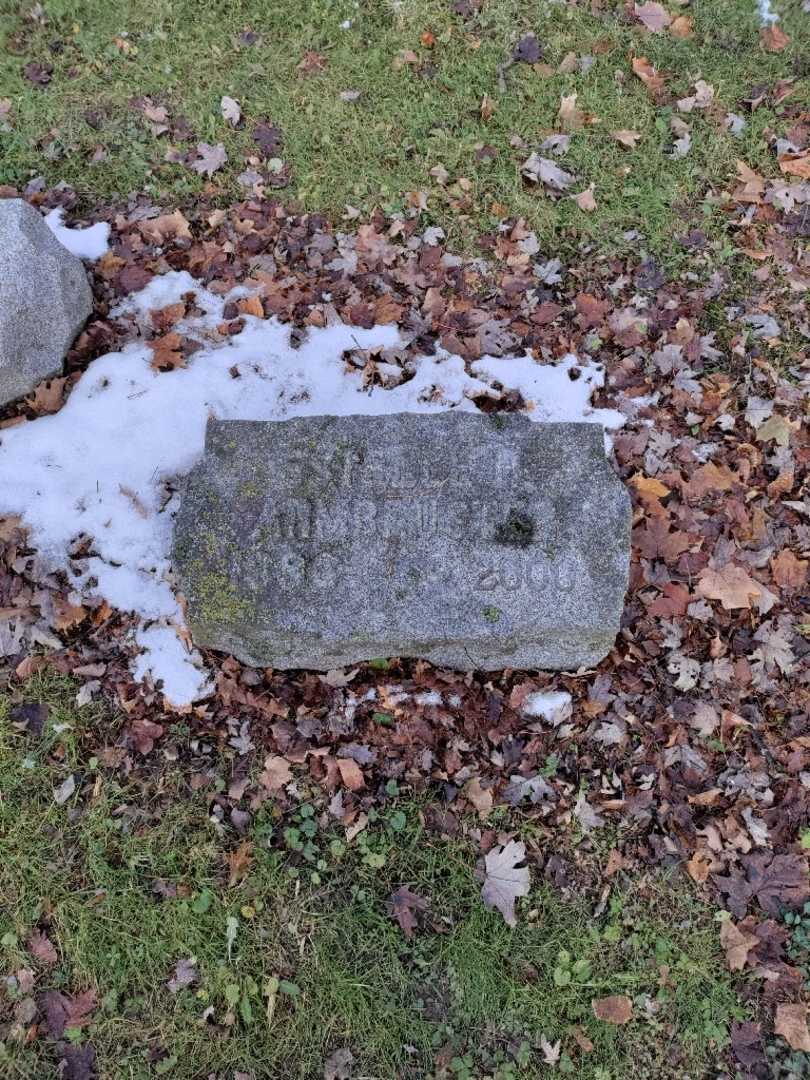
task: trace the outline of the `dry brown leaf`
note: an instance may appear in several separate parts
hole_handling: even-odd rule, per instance
[[[254,294],[238,301],[237,306],[238,310],[242,314],[253,316],[261,319],[264,318],[264,310],[261,299],[258,295]]]
[[[775,580],[780,587],[790,590],[799,588],[807,584],[808,574],[808,560],[799,559],[791,550],[786,548],[781,551],[777,557],[771,560],[771,567]]]
[[[33,394],[26,399],[26,404],[39,416],[56,413],[63,405],[65,388],[67,381],[67,377],[49,379],[38,384]]]
[[[171,332],[150,342],[153,354],[149,365],[155,370],[164,371],[185,367],[186,359],[181,350],[182,338],[177,332]]]
[[[708,599],[720,600],[723,610],[749,609],[754,601],[763,595],[763,587],[748,575],[744,569],[736,564],[729,563],[720,570],[707,568],[701,571],[696,593]]]
[[[359,766],[354,760],[347,758],[338,758],[337,764],[343,784],[352,791],[359,791],[364,787],[365,783],[363,773]]]
[[[481,788],[479,777],[473,777],[468,781],[463,790],[463,793],[467,799],[475,808],[482,820],[486,819],[493,807],[493,794],[491,790]]]
[[[260,782],[271,794],[277,791],[292,781],[292,773],[288,761],[283,757],[276,755],[270,755],[265,759],[263,770],[259,777]]]
[[[145,239],[154,244],[161,244],[166,240],[171,238],[178,239],[192,239],[188,220],[179,209],[170,214],[166,214],[139,222],[138,227]]]
[[[693,880],[699,884],[703,884],[707,881],[711,865],[711,860],[706,857],[705,853],[697,850],[686,864],[688,873]]]
[[[810,1034],[807,1023],[807,1011],[808,1007],[806,1003],[777,1004],[774,1025],[774,1033],[784,1037],[792,1049],[806,1052],[810,1052]]]
[[[613,995],[602,998],[592,1000],[591,1004],[594,1015],[597,1019],[616,1025],[622,1025],[626,1023],[632,1018],[633,1008],[631,999],[624,995]]]
[[[181,301],[158,310],[150,311],[150,320],[154,328],[162,334],[168,331],[185,316],[186,310],[185,302]]]
[[[636,75],[645,85],[650,93],[655,99],[659,99],[662,95],[665,89],[663,76],[657,71],[647,58],[642,56],[632,58],[631,62],[633,71]]]
[[[672,22],[669,29],[671,34],[675,37],[681,39],[687,39],[693,35],[694,25],[694,21],[692,17],[684,15],[676,17]]]
[[[810,152],[806,152],[799,154],[784,154],[779,156],[778,160],[781,171],[786,174],[798,176],[803,179],[810,180]]]
[[[635,149],[637,142],[642,138],[641,133],[631,130],[623,129],[610,132],[611,137],[624,146],[630,149]]]
[[[252,851],[253,845],[251,841],[244,839],[237,849],[229,853],[227,857],[229,869],[229,886],[232,887],[247,876],[253,861]]]
[[[57,597],[54,602],[54,614],[53,625],[59,631],[64,631],[72,628],[82,623],[89,613],[82,605],[73,605],[61,597]]]
[[[721,925],[720,934],[721,945],[725,952],[729,970],[734,971],[741,971],[745,966],[749,952],[759,944],[759,939],[754,935],[740,930],[730,919],[726,919]]]
[[[588,212],[592,212],[597,209],[597,205],[593,191],[593,184],[586,189],[573,197],[578,207],[582,210]]]
[[[784,50],[791,41],[790,37],[784,33],[777,24],[773,24],[763,27],[760,31],[760,41],[765,51],[774,53]]]
[[[572,131],[581,129],[585,124],[586,120],[586,116],[585,112],[576,106],[577,93],[562,96],[558,115],[562,126],[565,131]]]

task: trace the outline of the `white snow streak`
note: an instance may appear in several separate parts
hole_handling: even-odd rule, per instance
[[[88,260],[96,260],[108,251],[110,228],[109,224],[100,222],[86,228],[69,228],[63,225],[64,212],[63,208],[54,208],[45,217],[45,222],[62,245],[78,257]]]

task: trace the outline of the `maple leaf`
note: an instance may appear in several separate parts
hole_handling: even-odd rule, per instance
[[[651,0],[641,5],[637,3],[634,6],[634,13],[637,19],[642,22],[647,29],[654,33],[662,33],[672,22],[670,15],[661,4]]]
[[[197,144],[198,160],[191,162],[191,168],[202,175],[212,176],[214,172],[222,168],[229,158],[221,142],[214,145],[203,142]]]
[[[798,176],[803,179],[810,180],[810,152],[806,152],[799,154],[783,154],[779,156],[778,160],[781,171],[787,174]]]
[[[425,912],[428,907],[428,901],[411,890],[404,885],[391,894],[388,902],[391,915],[396,919],[406,938],[412,938],[413,932],[417,925],[417,912]]]
[[[96,998],[93,990],[88,990],[72,998],[55,990],[49,990],[40,995],[38,999],[39,1006],[46,1018],[46,1022],[49,1033],[55,1039],[61,1038],[67,1028],[79,1028],[87,1024],[96,1007]]]
[[[595,1017],[605,1022],[616,1025],[623,1025],[631,1019],[633,1014],[633,1004],[630,998],[624,995],[611,995],[606,997],[592,1000],[591,1005]]]
[[[223,117],[232,127],[236,127],[241,121],[241,109],[237,100],[225,94],[221,99],[220,110]]]
[[[713,569],[708,567],[701,571],[696,593],[708,599],[720,600],[724,610],[749,609],[754,601],[763,595],[763,587],[748,575],[744,569],[730,562],[721,569]]]
[[[774,1027],[775,1034],[783,1036],[793,1050],[810,1052],[810,1030],[808,1030],[807,1015],[808,1008],[807,1003],[780,1003],[776,1008]]]
[[[496,846],[488,852],[484,860],[485,876],[481,891],[483,902],[489,909],[497,908],[510,928],[516,926],[515,903],[517,898],[528,895],[530,888],[530,875],[527,867],[517,865],[525,860],[525,844],[512,840],[501,846]]]

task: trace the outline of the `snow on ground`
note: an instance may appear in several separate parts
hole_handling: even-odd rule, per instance
[[[62,245],[78,257],[89,260],[96,260],[107,252],[110,228],[109,224],[100,222],[86,228],[68,228],[63,224],[64,212],[63,208],[55,208],[45,216],[45,222]]]
[[[522,393],[533,421],[586,420],[617,428],[625,421],[622,413],[592,408],[590,395],[605,381],[602,369],[567,356],[555,365],[540,365],[529,357],[481,358],[467,374],[462,358],[443,351],[418,359],[415,377],[399,386],[363,388],[360,370],[348,368],[342,354],[349,349],[389,349],[402,344],[396,327],[380,326],[365,330],[340,323],[311,331],[301,346],[291,347],[288,326],[246,315],[243,332],[223,342],[215,328],[222,323],[225,302],[246,292],[240,288],[224,299],[204,289],[186,273],[173,272],[152,280],[142,291],[127,298],[113,314],[130,312],[148,326],[149,312],[177,302],[188,292],[196,292],[196,305],[204,313],[187,317],[175,330],[202,343],[185,368],[159,373],[151,368],[152,348],[139,341],[93,361],[59,412],[0,432],[0,514],[20,514],[31,531],[31,543],[50,567],[66,571],[75,591],[86,597],[101,596],[114,607],[140,616],[133,644],[141,648],[132,665],[135,678],[162,679],[166,700],[180,707],[207,694],[210,680],[198,654],[188,651],[177,631],[186,628],[171,582],[170,545],[177,498],[165,485],[188,472],[203,453],[207,419],[280,419],[311,415],[387,414],[401,412],[477,411],[471,397],[492,391],[492,382]],[[87,558],[70,559],[69,548],[80,534],[93,539]],[[577,367],[579,378],[568,376]]]
[[[762,26],[772,25],[779,20],[779,16],[772,10],[771,0],[758,0],[758,10],[760,18],[760,22]]]
[[[537,691],[527,695],[522,705],[521,710],[524,716],[540,719],[556,727],[571,716],[572,708],[572,694],[562,691]]]

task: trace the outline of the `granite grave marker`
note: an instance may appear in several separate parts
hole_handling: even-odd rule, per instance
[[[174,563],[195,643],[229,652],[250,665],[324,670],[384,656],[423,657],[439,665],[463,669],[570,669],[597,664],[611,648],[618,630],[629,569],[630,499],[605,457],[602,426],[585,423],[533,423],[521,414],[444,413],[428,415],[316,417],[279,421],[209,421],[204,456],[189,476],[175,526]]]

